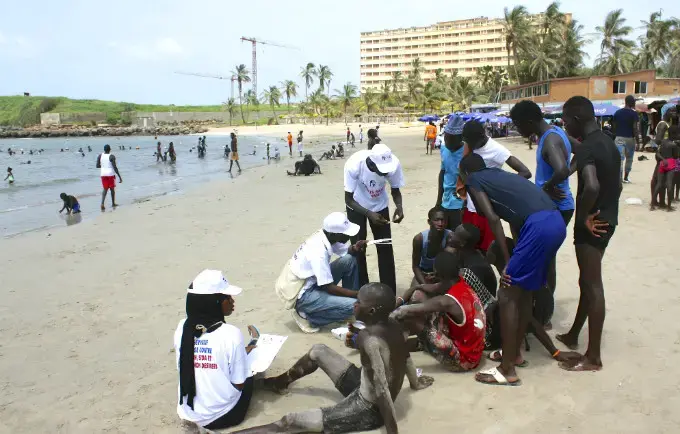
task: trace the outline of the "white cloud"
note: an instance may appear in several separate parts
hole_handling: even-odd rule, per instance
[[[178,42],[171,38],[165,38],[157,39],[155,46],[157,51],[163,54],[174,55],[179,55],[184,54],[184,50],[182,46]]]
[[[166,36],[165,38],[160,38],[150,42],[127,44],[116,41],[112,41],[107,44],[109,48],[120,53],[125,56],[137,60],[160,60],[168,58],[180,57],[186,55],[185,49],[175,40]]]

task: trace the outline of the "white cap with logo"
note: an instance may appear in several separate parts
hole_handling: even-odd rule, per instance
[[[341,212],[333,212],[326,217],[323,222],[323,230],[329,233],[338,233],[350,236],[355,236],[359,231],[359,226],[349,221],[345,213]]]
[[[377,168],[381,173],[388,174],[393,172],[397,169],[399,162],[397,158],[393,154],[389,147],[381,143],[380,143],[373,146],[373,147],[370,151],[369,157],[373,163],[377,166]]]
[[[242,292],[242,288],[234,285],[231,285],[223,274],[222,271],[206,269],[197,275],[188,289],[188,293],[201,295],[218,294],[222,294],[235,296]]]

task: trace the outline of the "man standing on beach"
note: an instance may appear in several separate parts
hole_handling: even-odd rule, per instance
[[[553,199],[567,226],[573,216],[575,205],[568,181],[572,150],[569,138],[561,128],[548,125],[544,119],[540,108],[534,101],[524,100],[515,105],[510,112],[510,116],[519,133],[526,138],[535,135],[538,139],[538,145],[536,157],[537,164],[536,168],[535,183]],[[554,310],[554,295],[556,287],[556,263],[553,259],[548,276],[548,285],[549,291],[540,290],[535,297],[536,310],[535,315],[544,325],[548,326]]]
[[[288,132],[287,138],[289,149],[289,154],[292,158],[292,151],[293,137],[291,133],[292,132]]]
[[[235,161],[238,168],[238,172],[241,173],[241,170],[239,162],[239,158],[237,138],[234,132],[230,133],[231,139],[231,159],[229,168],[228,173],[232,173],[231,172],[233,165]]]
[[[359,125],[359,130],[360,128],[359,134],[360,144],[364,143],[363,142],[364,135],[363,134],[363,129],[361,125]]]
[[[622,164],[625,158],[625,166],[622,172],[623,176],[623,183],[630,183],[629,176],[632,167],[634,154],[636,148],[642,140],[639,127],[639,116],[635,109],[635,98],[632,94],[625,97],[625,107],[616,111],[613,117],[614,130],[615,134],[615,143],[620,153]]]
[[[430,121],[425,130],[425,137],[424,139],[426,143],[426,155],[430,154],[431,155],[434,148],[434,144],[437,136],[437,129],[433,121]]]
[[[548,195],[528,180],[497,168],[487,168],[481,156],[470,153],[460,163],[460,174],[469,200],[473,201],[477,210],[486,217],[507,265],[502,275],[502,295],[499,299],[502,337],[502,360],[499,367],[477,373],[476,380],[485,384],[520,385],[515,368],[519,358],[521,344],[531,317],[532,292],[539,290],[546,285],[549,266],[566,236],[566,226],[561,215]],[[516,247],[510,257],[502,220],[508,223],[513,233],[519,234]]]
[[[456,187],[459,171],[459,165],[463,155],[463,145],[462,134],[464,122],[458,115],[452,115],[449,119],[444,131],[444,146],[440,148],[441,160],[441,169],[439,175],[437,205],[443,210],[446,218],[446,226],[449,230],[453,230],[462,223],[462,215],[463,201],[456,193]]]
[[[344,179],[345,201],[349,220],[360,227],[358,234],[352,238],[352,242],[366,239],[367,231],[367,218],[375,239],[391,239],[390,216],[388,207],[389,200],[385,185],[389,182],[393,199],[396,207],[393,217],[392,222],[399,223],[403,220],[402,196],[400,190],[405,184],[402,168],[399,160],[385,144],[377,144],[370,150],[360,150],[350,157],[344,167]],[[393,248],[391,242],[384,244],[376,244],[380,281],[396,292],[396,277]],[[360,284],[363,285],[369,282],[366,260],[365,254],[359,254],[357,258],[359,269]]]
[[[347,127],[346,135],[347,143],[348,145],[350,141],[350,136],[351,132],[349,127]]]
[[[377,129],[369,129],[367,133],[368,138],[367,142],[367,146],[370,151],[373,147],[373,146],[381,142],[381,140],[378,136],[378,132]]]
[[[581,96],[576,96],[569,99],[564,105],[563,119],[568,133],[574,137],[582,138],[582,143],[576,148],[575,157],[578,174],[578,188],[576,202],[576,214],[574,228],[574,245],[580,272],[579,278],[580,298],[574,322],[568,333],[555,337],[572,349],[576,348],[579,334],[587,317],[589,328],[589,339],[587,351],[582,358],[570,363],[562,363],[559,367],[572,371],[596,371],[602,369],[601,350],[601,342],[605,313],[605,301],[602,277],[602,262],[603,256],[618,223],[618,207],[622,187],[620,174],[620,155],[614,142],[602,132],[595,118],[593,106],[590,100]]]
[[[122,178],[118,170],[115,157],[111,152],[110,146],[108,144],[104,146],[104,153],[100,154],[97,159],[96,168],[100,168],[100,175],[103,188],[101,204],[101,210],[105,211],[105,201],[107,193],[110,189],[111,193],[112,207],[116,207],[117,205],[115,201],[115,175],[118,175],[119,182],[122,183]]]

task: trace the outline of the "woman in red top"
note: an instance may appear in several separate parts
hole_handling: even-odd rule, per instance
[[[486,317],[481,302],[471,287],[458,275],[459,271],[455,254],[446,251],[438,254],[435,263],[435,273],[439,276],[445,274],[453,283],[445,294],[433,297],[421,304],[411,304],[397,308],[390,316],[397,321],[408,321],[410,331],[418,335],[418,339],[424,350],[433,356],[447,369],[454,372],[468,371],[477,367],[482,356],[485,344]]]

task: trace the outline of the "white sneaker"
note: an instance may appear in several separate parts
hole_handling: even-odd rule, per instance
[[[320,329],[311,325],[309,321],[299,315],[295,309],[291,309],[291,315],[294,320],[300,329],[305,333],[310,334],[318,332]]]

